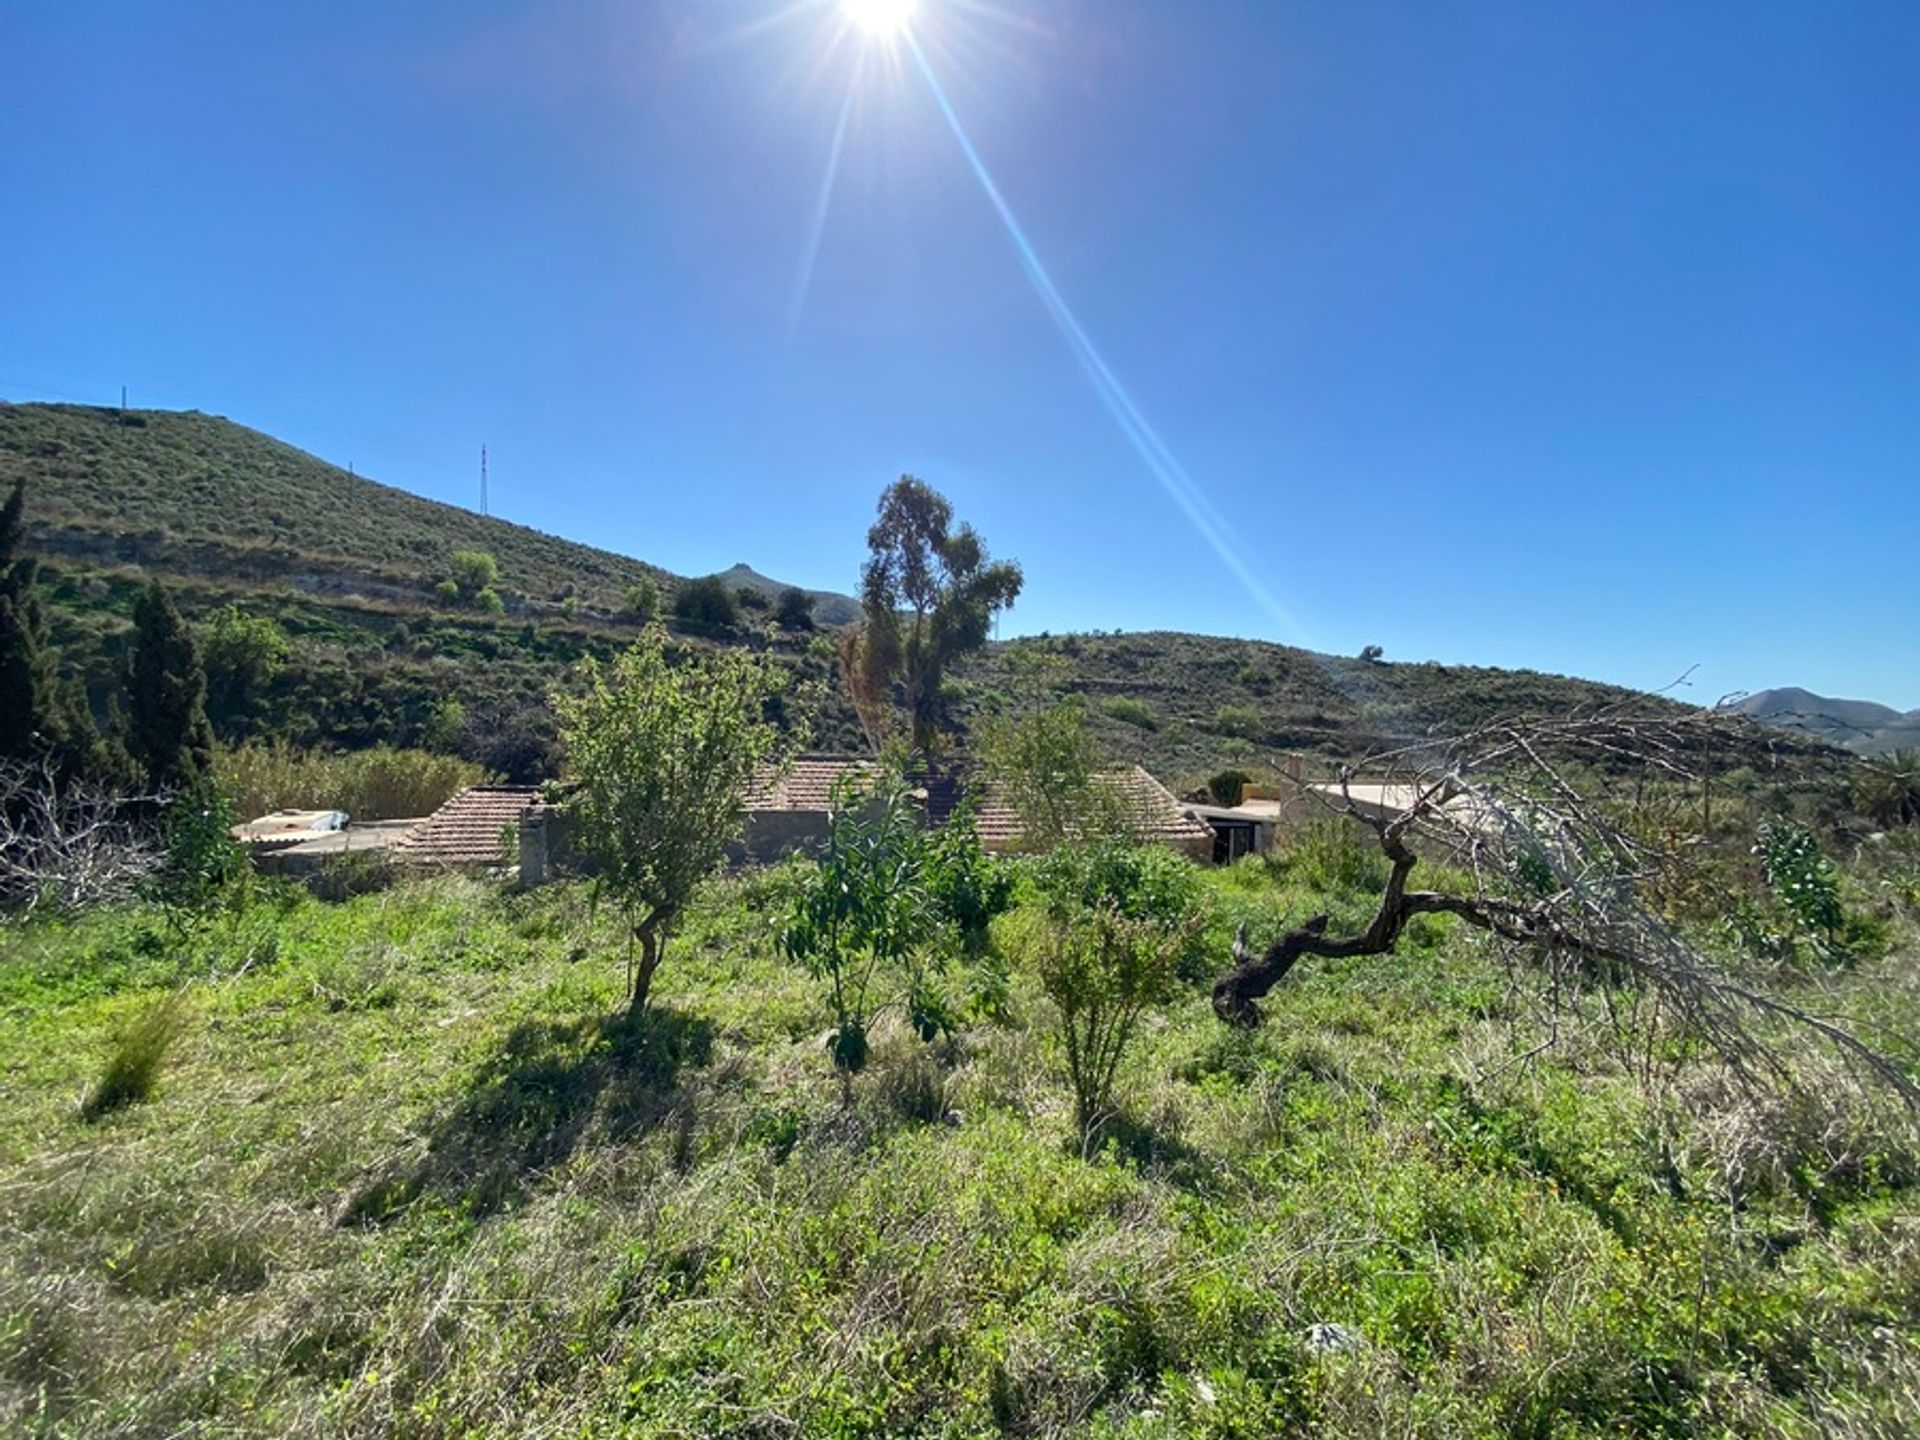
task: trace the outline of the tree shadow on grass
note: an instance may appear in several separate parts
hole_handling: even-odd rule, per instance
[[[1194,1194],[1208,1194],[1217,1190],[1220,1179],[1218,1167],[1208,1154],[1188,1143],[1165,1124],[1121,1110],[1104,1117],[1089,1135],[1078,1140],[1074,1147],[1085,1159],[1104,1150],[1132,1165],[1139,1173],[1161,1179]]]
[[[421,1154],[363,1176],[338,1207],[333,1220],[341,1227],[382,1225],[428,1197],[477,1220],[514,1204],[571,1157],[590,1130],[598,1143],[635,1140],[677,1116],[686,1132],[692,1099],[680,1082],[682,1069],[705,1067],[712,1053],[712,1023],[669,1011],[648,1011],[637,1017],[622,1014],[565,1021],[527,1021],[515,1028],[463,1098],[435,1123]]]

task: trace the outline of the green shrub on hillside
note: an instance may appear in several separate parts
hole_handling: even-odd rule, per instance
[[[1257,741],[1265,738],[1267,727],[1260,711],[1256,706],[1239,703],[1221,705],[1215,712],[1213,727],[1217,733],[1249,741]]]
[[[739,626],[740,614],[736,596],[719,576],[709,576],[684,582],[674,594],[674,617],[679,624],[696,633],[715,635],[729,633]]]
[[[497,584],[500,574],[497,560],[490,552],[456,549],[449,558],[449,578],[463,596],[475,596]]]
[[[1154,711],[1145,701],[1133,696],[1112,696],[1103,700],[1100,705],[1102,712],[1111,718],[1143,730],[1151,731],[1158,727],[1159,721]]]
[[[1854,783],[1855,800],[1863,812],[1879,824],[1889,827],[1920,825],[1920,748],[1894,749],[1886,754],[1862,762]]]
[[[625,612],[627,617],[643,625],[651,621],[658,614],[660,599],[659,586],[650,579],[643,579],[628,587],[624,592]]]
[[[422,740],[426,749],[449,753],[457,750],[467,735],[469,721],[467,707],[458,698],[445,698],[434,703],[422,728]]]
[[[251,721],[268,688],[285,667],[292,651],[286,633],[273,619],[232,603],[219,608],[202,627],[200,645],[207,683],[207,712],[216,732],[230,739]]]
[[[783,629],[789,631],[807,631],[814,628],[814,612],[816,604],[814,597],[807,592],[796,587],[788,586],[780,592],[774,608],[775,622]]]

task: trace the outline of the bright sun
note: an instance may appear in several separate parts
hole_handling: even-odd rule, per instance
[[[854,26],[873,37],[886,38],[900,34],[906,29],[917,7],[917,0],[842,0],[842,11]]]

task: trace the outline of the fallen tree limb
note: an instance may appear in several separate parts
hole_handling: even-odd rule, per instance
[[[1390,815],[1355,803],[1349,771],[1330,810],[1371,829],[1390,867],[1374,914],[1363,930],[1329,935],[1330,915],[1317,914],[1255,950],[1243,924],[1233,944],[1233,967],[1218,978],[1211,994],[1216,1015],[1229,1024],[1252,1027],[1262,1019],[1260,1003],[1306,957],[1341,960],[1393,953],[1410,921],[1421,915],[1449,915],[1528,954],[1545,969],[1568,963],[1586,985],[1639,987],[1658,996],[1688,1032],[1716,1052],[1742,1080],[1792,1081],[1779,1047],[1754,1022],[1777,1019],[1812,1034],[1865,1076],[1920,1108],[1920,1088],[1907,1068],[1842,1025],[1735,976],[1637,900],[1636,884],[1659,864],[1672,861],[1612,822],[1546,754],[1545,733],[1558,751],[1584,739],[1613,757],[1638,753],[1663,774],[1685,777],[1683,757],[1701,745],[1702,721],[1645,723],[1611,714],[1592,722],[1496,726],[1443,749],[1428,744],[1393,758],[1423,762],[1401,789],[1408,803]],[[1466,859],[1475,883],[1468,892],[1408,889],[1418,857],[1408,838],[1417,832],[1432,836]],[[1443,754],[1445,770],[1430,768]]]

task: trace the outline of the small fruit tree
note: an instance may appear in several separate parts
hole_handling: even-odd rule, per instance
[[[717,650],[673,665],[666,656],[664,631],[656,623],[608,668],[588,660],[580,693],[556,693],[553,700],[568,753],[568,775],[583,848],[597,869],[600,889],[618,904],[641,955],[631,970],[630,1010],[642,1012],[666,945],[700,883],[717,869],[743,824],[742,797],[755,770],[773,755],[780,735],[765,715],[767,704],[784,686],[777,668],[741,650]]]

